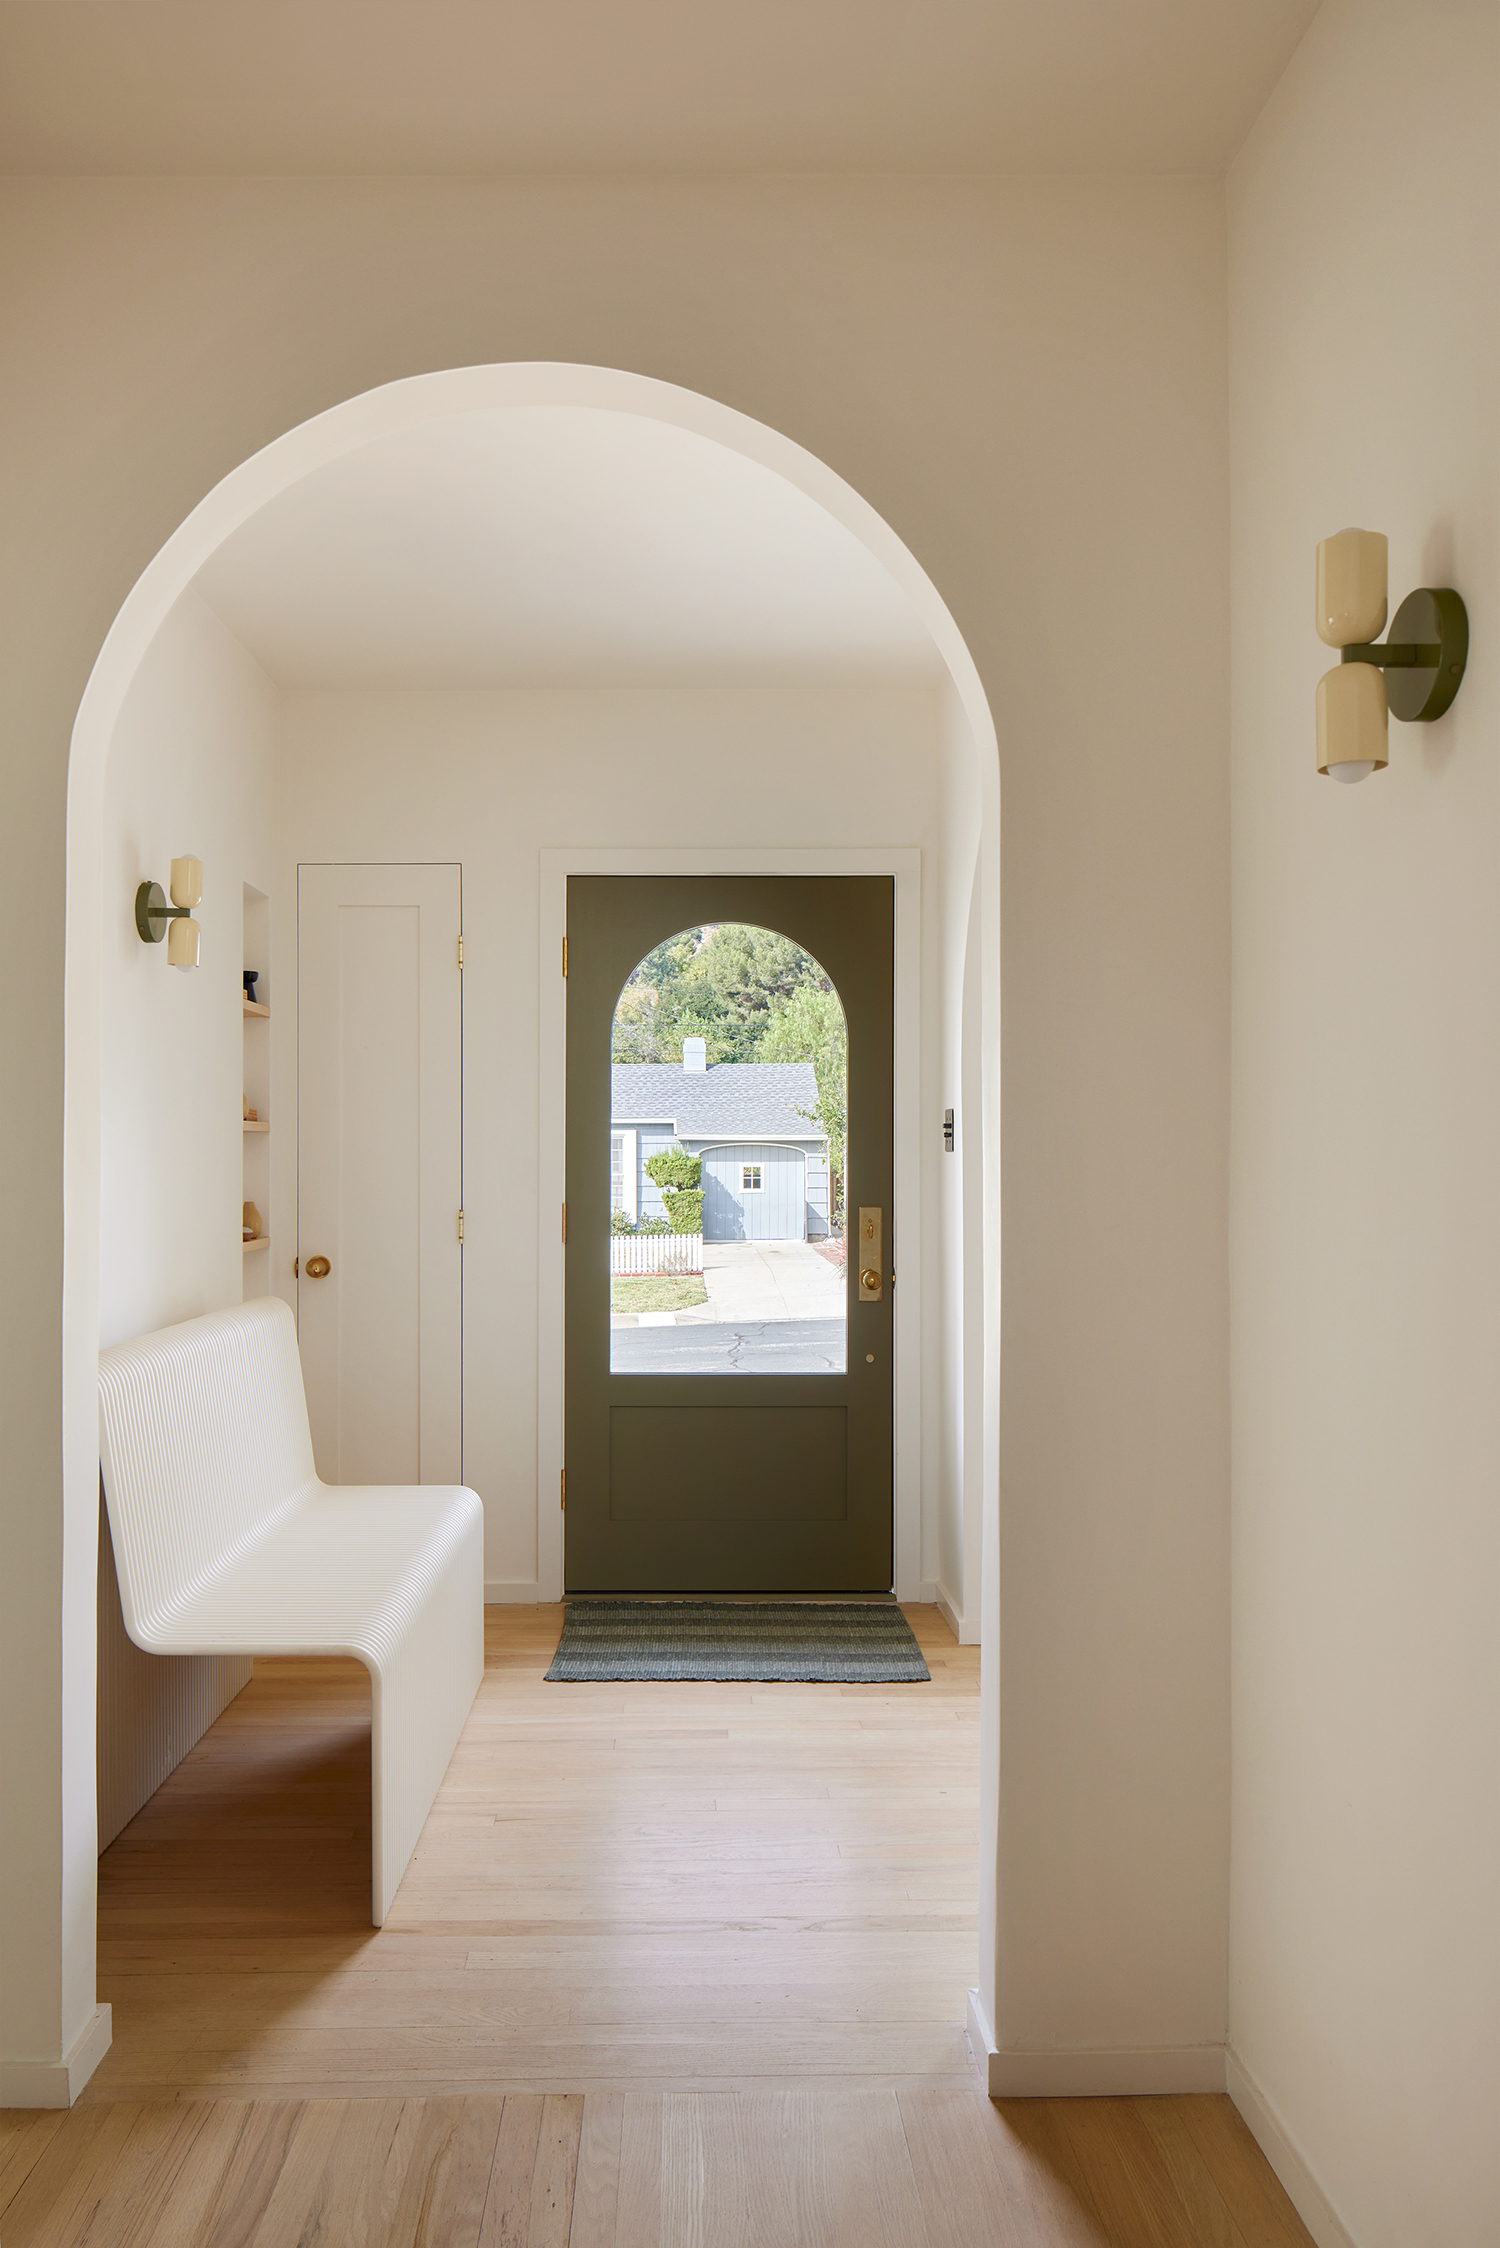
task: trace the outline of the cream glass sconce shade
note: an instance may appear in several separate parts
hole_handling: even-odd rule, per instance
[[[190,916],[202,897],[202,862],[195,857],[187,856],[172,859],[169,879],[172,904],[168,904],[158,883],[146,880],[139,885],[135,899],[135,923],[142,942],[159,944],[166,935],[168,965],[185,970],[195,968],[200,964],[200,929]]]
[[[1342,649],[1347,644],[1372,642],[1387,623],[1387,540],[1386,535],[1352,528],[1319,542],[1316,551],[1316,627],[1325,644]]]
[[[1407,722],[1431,722],[1446,713],[1456,695],[1467,664],[1468,616],[1462,598],[1451,588],[1423,588],[1408,595],[1398,608],[1386,643],[1374,642],[1387,617],[1387,541],[1384,535],[1351,528],[1319,543],[1316,556],[1315,626],[1322,640],[1341,651],[1341,665],[1319,680],[1316,702],[1318,771],[1349,783],[1361,780],[1388,764],[1388,714]]]

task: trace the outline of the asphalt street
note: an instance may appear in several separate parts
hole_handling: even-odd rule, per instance
[[[750,1323],[683,1324],[615,1329],[610,1335],[612,1373],[791,1374],[845,1372],[846,1323],[842,1319],[778,1320]]]

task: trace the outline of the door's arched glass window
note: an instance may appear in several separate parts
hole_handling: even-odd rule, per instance
[[[847,1367],[843,1192],[847,1153],[847,1025],[837,991],[817,960],[786,936],[767,928],[720,922],[669,935],[638,963],[619,994],[611,1029],[611,1369],[623,1373],[843,1373]]]

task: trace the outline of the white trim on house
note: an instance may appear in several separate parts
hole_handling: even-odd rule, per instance
[[[633,1224],[639,1215],[638,1126],[632,1125],[611,1125],[611,1209],[621,1209]],[[620,1143],[621,1159],[620,1182],[621,1199],[619,1203],[614,1202],[614,1148],[616,1142]]]
[[[921,851],[918,847],[644,849],[582,846],[540,852],[539,1212],[557,1211],[565,1197],[565,990],[560,973],[568,875],[892,875],[895,889],[894,1162],[901,1263],[910,1271],[920,1273],[922,1213],[920,1150]],[[556,1226],[538,1220],[538,1574],[534,1599],[559,1601],[563,1590],[563,1516],[556,1502],[563,1462],[563,1340],[564,1252]],[[900,1600],[922,1599],[921,1385],[923,1340],[920,1287],[910,1286],[894,1293],[895,1591]]]

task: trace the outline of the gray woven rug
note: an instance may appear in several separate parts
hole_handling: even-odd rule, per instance
[[[895,1604],[598,1599],[570,1600],[558,1649],[546,1678],[552,1682],[615,1681],[743,1681],[887,1684],[929,1681],[930,1673],[905,1618]]]

